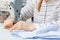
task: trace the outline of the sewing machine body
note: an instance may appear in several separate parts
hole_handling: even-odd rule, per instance
[[[12,17],[13,15],[16,21],[20,16],[21,8],[24,7],[24,6],[26,2],[26,0],[0,0],[0,11],[5,11],[9,12]]]

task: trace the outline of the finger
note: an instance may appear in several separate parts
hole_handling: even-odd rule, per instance
[[[17,28],[14,24],[10,29],[11,30],[15,30]]]
[[[11,28],[13,24],[6,24],[5,27],[7,28]]]
[[[13,32],[15,30],[10,30],[8,31]]]
[[[5,23],[2,25],[6,26],[9,24]]]
[[[8,28],[11,28],[12,27],[11,23],[9,26],[8,24]]]
[[[10,31],[11,32],[12,32],[18,28],[15,26],[14,26],[9,29]]]
[[[7,29],[11,32],[15,31],[12,29],[11,29]]]
[[[22,30],[22,29],[18,27],[14,30]]]

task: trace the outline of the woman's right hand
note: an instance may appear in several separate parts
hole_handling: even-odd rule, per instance
[[[11,28],[14,22],[14,19],[8,19],[4,21],[4,24],[5,28]]]
[[[36,29],[35,25],[32,23],[27,23],[23,21],[20,21],[18,22],[12,26],[9,30],[12,32],[15,30],[21,30],[28,31],[32,31]]]

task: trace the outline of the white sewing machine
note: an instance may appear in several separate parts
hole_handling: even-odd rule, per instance
[[[26,3],[26,0],[0,0],[0,11],[2,11],[6,12],[6,11],[10,13],[10,15],[15,16],[15,20],[16,20],[20,17],[20,13],[22,6],[23,8]]]

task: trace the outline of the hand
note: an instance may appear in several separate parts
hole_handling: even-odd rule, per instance
[[[8,19],[4,21],[4,26],[7,28],[11,28],[14,22],[14,20],[12,19]]]
[[[25,22],[21,21],[19,22],[14,25],[9,29],[10,31],[19,30],[31,31],[35,30],[36,29],[35,26],[31,23],[27,23]]]

